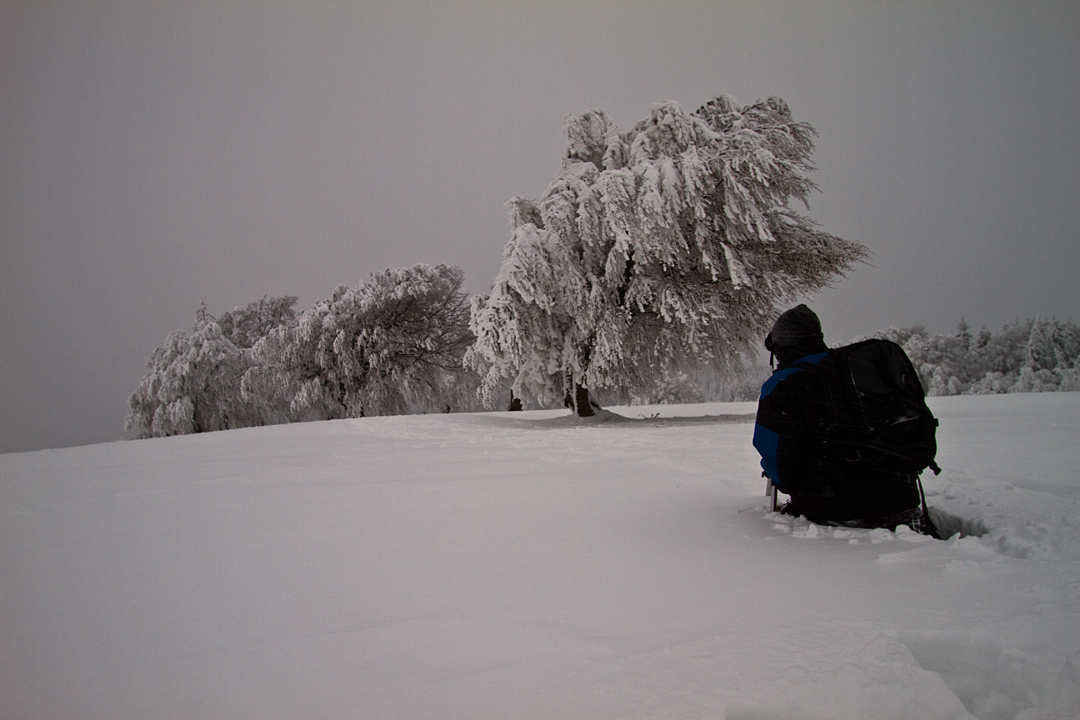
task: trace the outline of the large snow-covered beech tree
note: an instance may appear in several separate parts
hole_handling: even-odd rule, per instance
[[[559,174],[536,203],[518,196],[508,202],[512,234],[490,294],[473,297],[470,326],[476,338],[467,361],[482,373],[481,395],[490,407],[507,383],[517,397],[531,397],[544,405],[564,400],[582,415],[591,414],[589,392],[603,389],[622,399],[703,362],[722,369],[738,362],[738,353],[758,344],[778,313],[779,305],[820,289],[867,255],[865,247],[818,230],[813,222],[788,206],[792,199],[805,203],[814,185],[810,179],[813,127],[793,120],[787,105],[777,97],[742,107],[722,95],[690,114],[675,102],[659,103],[629,132],[620,132],[600,109],[566,118],[567,147]]]
[[[266,412],[279,414],[284,420],[326,419],[434,411],[473,406],[478,382],[475,373],[464,369],[461,357],[474,339],[468,328],[469,311],[465,295],[460,290],[464,276],[459,267],[421,265],[373,273],[370,280],[351,289],[340,285],[332,297],[299,314],[296,323],[276,328],[252,347],[253,366],[245,372],[242,383],[243,397]]]

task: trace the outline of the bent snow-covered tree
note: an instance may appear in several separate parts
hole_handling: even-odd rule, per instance
[[[139,438],[167,436],[263,425],[278,421],[241,397],[241,378],[252,363],[248,348],[274,329],[294,322],[295,316],[292,306],[298,299],[294,296],[264,299],[213,318],[202,304],[198,309],[191,335],[176,330],[167,337],[163,347],[156,349],[147,362],[148,372],[130,398],[125,427]]]
[[[675,102],[659,103],[630,132],[619,132],[600,109],[565,119],[568,141],[560,173],[536,203],[518,196],[507,202],[513,232],[490,294],[473,297],[470,327],[477,338],[467,358],[483,375],[481,395],[490,407],[507,383],[517,397],[532,397],[544,405],[566,399],[582,416],[591,414],[588,392],[604,389],[622,397],[704,362],[725,370],[762,337],[775,318],[779,304],[820,289],[868,254],[865,247],[818,230],[813,222],[788,206],[792,198],[805,204],[814,185],[810,179],[813,127],[793,120],[786,104],[777,97],[742,107],[723,95],[690,114]]]
[[[421,265],[372,273],[371,280],[351,289],[341,285],[332,297],[301,313],[295,324],[274,329],[251,349],[255,363],[242,379],[243,397],[269,413],[276,413],[289,421],[398,414],[445,410],[449,407],[471,407],[475,401],[476,375],[462,367],[462,355],[474,339],[468,328],[468,305],[460,289],[464,278],[459,267]]]

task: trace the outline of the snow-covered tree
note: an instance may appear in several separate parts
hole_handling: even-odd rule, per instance
[[[244,349],[252,347],[275,328],[295,324],[296,314],[293,308],[299,298],[295,296],[269,297],[264,296],[261,300],[250,303],[245,307],[223,313],[217,320],[224,336],[239,348]]]
[[[591,414],[588,392],[603,389],[621,398],[645,393],[703,362],[722,368],[734,363],[739,352],[758,345],[777,315],[779,305],[819,289],[868,254],[863,246],[822,232],[788,205],[792,199],[805,203],[814,186],[810,179],[813,127],[793,120],[786,104],[776,97],[743,107],[722,96],[690,114],[675,102],[659,103],[630,131],[620,132],[600,109],[566,118],[567,146],[560,173],[536,203],[518,196],[508,202],[512,234],[490,294],[473,298],[471,328],[477,337],[468,361],[484,374],[480,392],[491,407],[500,389],[510,384],[515,395],[548,404],[566,399],[583,415]]]
[[[227,337],[219,321],[209,314],[204,304],[199,306],[191,335],[176,330],[167,337],[163,347],[156,349],[147,362],[149,372],[129,399],[129,410],[125,426],[141,438],[204,432],[265,424],[266,420],[257,409],[241,398],[240,380],[249,363],[242,348]],[[252,319],[255,315],[253,305],[224,314],[231,331],[233,317]],[[278,298],[268,302],[289,308],[296,298]]]
[[[957,326],[956,336],[959,342],[960,349],[965,352],[969,351],[972,347],[973,336],[971,335],[970,330],[965,318],[963,316]]]
[[[139,437],[162,436],[305,420],[474,408],[478,377],[462,365],[462,355],[474,339],[468,329],[468,306],[461,291],[462,271],[457,267],[418,265],[374,274],[370,281],[351,289],[341,285],[330,298],[297,315],[292,309],[297,297],[265,298],[215,318],[201,305],[191,334],[175,331],[147,362],[150,371],[130,398],[127,427]]]
[[[1073,367],[1080,354],[1080,334],[1075,326],[1068,323],[1040,318],[1033,321],[1027,344],[1027,364],[1035,370],[1065,370]]]
[[[163,346],[155,350],[147,362],[149,372],[129,399],[129,411],[124,425],[139,438],[156,437],[261,425],[274,421],[241,397],[240,381],[251,362],[245,350],[274,327],[294,321],[295,315],[291,308],[298,298],[287,296],[276,298],[264,298],[243,308],[236,308],[215,319],[203,304],[198,308],[191,335],[178,331],[169,334]]]
[[[461,287],[463,276],[459,267],[421,265],[371,274],[371,280],[351,289],[340,285],[332,297],[299,314],[296,323],[276,328],[251,349],[256,362],[245,374],[242,383],[244,399],[289,420],[324,419],[419,412],[471,407],[476,385],[475,375],[462,368],[462,355],[474,339],[468,329],[468,308]]]

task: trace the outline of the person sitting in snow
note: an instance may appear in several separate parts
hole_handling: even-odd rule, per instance
[[[762,387],[756,419],[753,443],[760,454],[764,473],[780,492],[790,496],[790,501],[779,510],[785,514],[804,517],[818,524],[865,528],[883,527],[893,530],[900,525],[910,525],[914,530],[934,535],[933,526],[926,515],[917,480],[918,474],[893,467],[869,466],[835,461],[830,455],[831,445],[824,442],[824,430],[830,414],[844,411],[829,402],[826,371],[818,369],[831,353],[824,340],[819,318],[810,308],[801,304],[780,315],[764,343],[778,363],[775,371]]]

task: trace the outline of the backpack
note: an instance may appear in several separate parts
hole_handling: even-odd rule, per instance
[[[827,413],[821,429],[823,459],[846,470],[868,468],[916,476],[929,466],[936,475],[941,471],[935,462],[937,420],[926,405],[925,393],[910,359],[898,344],[884,339],[870,339],[832,350],[818,365],[802,365],[823,379]]]

